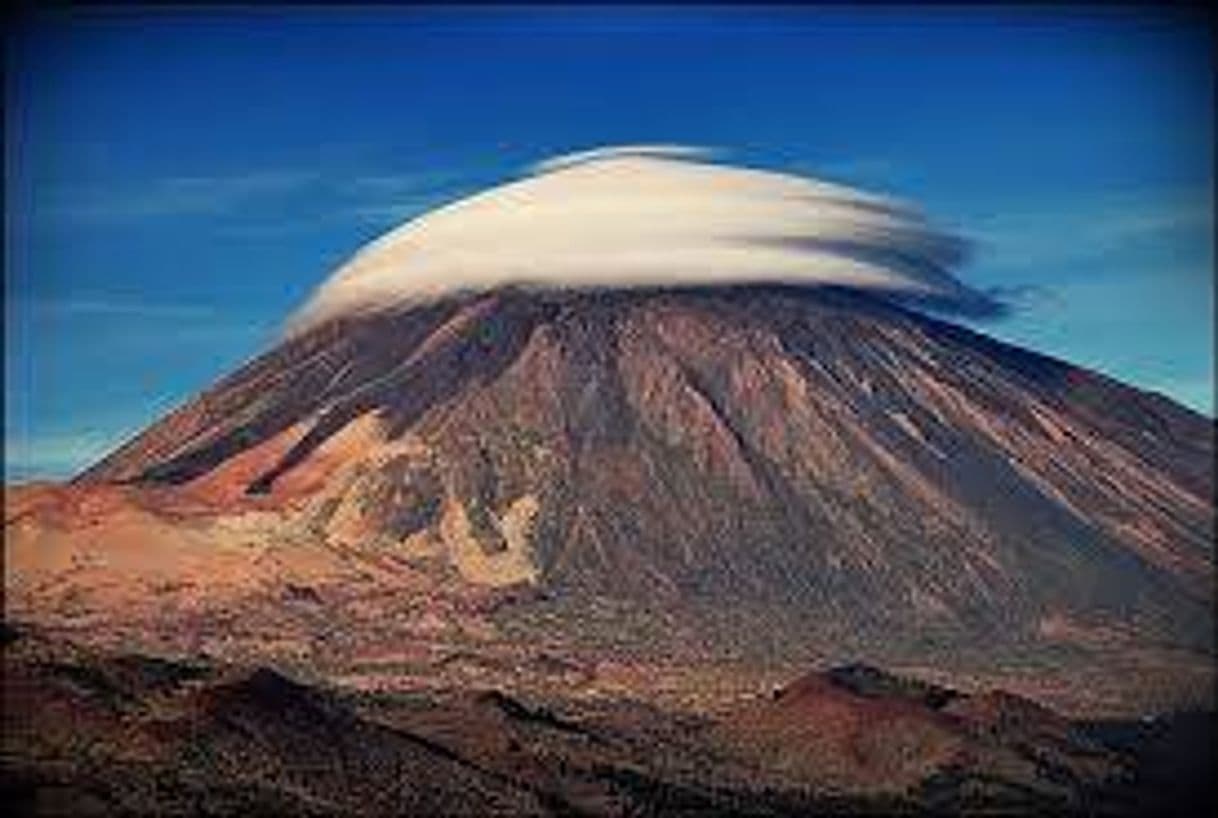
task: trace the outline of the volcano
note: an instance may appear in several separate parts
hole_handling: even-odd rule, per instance
[[[501,291],[385,316],[338,319],[287,342],[233,374],[81,475],[75,482],[189,486],[210,483],[247,495],[324,497],[310,517],[323,536],[411,554],[441,552],[469,582],[501,586],[525,583],[576,595],[590,593],[735,608],[745,640],[758,638],[749,616],[887,635],[971,634],[977,641],[1042,634],[1055,628],[1106,628],[1197,647],[1209,640],[1212,434],[1210,423],[1166,399],[854,293],[738,289],[562,295]],[[357,438],[344,457],[333,456],[334,443]],[[312,495],[295,477],[311,475]]]
[[[35,486],[9,492],[7,587],[10,613],[78,636],[229,656],[268,656],[339,679],[505,678],[577,688],[645,689],[712,699],[758,689],[819,659],[866,661],[961,679],[999,677],[1019,691],[1080,710],[1170,706],[1208,696],[1213,624],[1213,422],[1165,398],[928,316],[881,288],[861,286],[821,265],[808,282],[659,285],[635,276],[627,287],[605,286],[599,275],[570,287],[552,281],[429,288],[425,298],[385,298],[385,247],[436,254],[416,230],[379,241],[330,284],[283,340],[62,486]],[[811,250],[849,266],[887,264],[903,270],[919,295],[960,297],[964,289],[931,269],[943,246],[894,229],[895,209],[832,195],[869,229],[817,237]],[[925,251],[923,261],[866,243],[900,234]],[[472,228],[460,264],[489,263]],[[558,171],[600,185],[584,162]],[[429,242],[454,232],[433,218]],[[527,209],[533,199],[517,190],[509,204]]]

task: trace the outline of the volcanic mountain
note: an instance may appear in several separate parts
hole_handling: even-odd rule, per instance
[[[1009,671],[1014,688],[1079,708],[1169,705],[1207,695],[1213,628],[1213,422],[1163,397],[928,316],[880,292],[829,278],[801,286],[632,283],[631,287],[487,285],[353,309],[354,301],[376,301],[377,287],[345,288],[342,310],[311,309],[286,338],[64,485],[12,492],[7,516],[9,612],[70,632],[228,655],[268,652],[329,675],[356,678],[395,665],[403,675],[527,673],[573,687],[674,688],[675,666],[724,663],[773,680],[820,657],[894,664],[960,679]],[[709,697],[741,687],[703,675],[686,687]],[[858,262],[861,247],[821,238],[814,248]],[[887,220],[884,208],[867,202],[852,210]],[[640,668],[668,667],[665,685]]]

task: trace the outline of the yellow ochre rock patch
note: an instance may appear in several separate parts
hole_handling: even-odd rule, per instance
[[[536,516],[540,506],[536,495],[526,494],[514,500],[500,515],[488,515],[501,536],[506,547],[492,553],[483,547],[475,531],[464,505],[450,495],[446,501],[440,525],[441,538],[447,547],[450,558],[462,577],[471,582],[498,587],[526,582],[536,583],[540,573],[535,563],[532,540]]]

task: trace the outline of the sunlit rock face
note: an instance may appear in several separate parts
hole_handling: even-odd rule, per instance
[[[768,282],[842,286],[923,298],[953,309],[981,313],[993,306],[985,296],[964,286],[951,273],[963,257],[962,241],[932,227],[915,209],[888,198],[800,176],[709,163],[697,150],[670,145],[597,150],[541,163],[527,177],[442,207],[404,224],[361,250],[332,276],[290,323],[290,332],[300,332],[333,317],[423,302],[463,291],[478,291],[509,284],[557,288],[626,287]]]

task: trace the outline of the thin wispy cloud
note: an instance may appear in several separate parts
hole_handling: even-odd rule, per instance
[[[470,192],[478,186],[479,181],[463,171],[442,168],[400,173],[370,174],[356,176],[336,186],[337,193],[348,201],[342,209],[343,213],[360,221],[383,226],[396,224],[413,218]]]
[[[56,220],[88,224],[135,224],[150,220],[231,216],[241,222],[209,228],[237,238],[281,236],[316,227],[320,221],[343,218],[383,225],[402,221],[467,193],[484,181],[473,178],[468,172],[444,167],[403,172],[364,172],[348,176],[307,169],[252,170],[248,173],[167,177],[121,188],[82,186],[53,186],[36,201],[35,214]]]
[[[59,230],[64,225],[113,225],[134,226],[163,219],[211,219],[207,227],[218,235],[249,239],[290,235],[343,220],[385,226],[398,223],[466,194],[486,181],[472,177],[467,169],[441,167],[387,172],[366,169],[356,173],[322,172],[310,168],[257,170],[247,172],[153,179],[120,187],[84,185],[49,185],[38,195],[33,211],[36,219],[50,219],[47,225]]]
[[[62,189],[51,194],[47,212],[54,216],[75,220],[94,222],[122,221],[172,216],[217,214],[254,203],[261,199],[297,192],[319,180],[317,172],[301,170],[263,171],[237,175],[168,177],[125,188],[111,189]]]
[[[38,316],[70,318],[115,316],[122,317],[148,317],[186,319],[208,319],[216,316],[216,309],[206,305],[154,302],[118,297],[84,297],[15,299],[11,306],[16,311]]]
[[[358,175],[341,184],[340,190],[353,196],[396,194],[423,194],[445,192],[469,183],[469,175],[461,171],[449,169],[430,169],[408,172]]]
[[[22,435],[6,436],[4,456],[5,481],[24,481],[40,479],[61,479],[69,477],[79,469],[81,464],[95,461],[111,451],[140,426],[135,423],[128,428],[114,430],[28,436]]]
[[[1209,236],[1213,221],[1212,199],[1205,191],[1177,191],[1169,193],[1146,191],[1138,193],[1061,202],[1032,209],[1007,211],[969,220],[965,228],[978,247],[979,257],[994,266],[1042,267],[1056,266],[1107,257],[1141,243],[1182,232],[1199,237]]]
[[[161,302],[113,296],[89,296],[56,298],[15,298],[6,303],[6,316],[14,332],[19,333],[41,326],[45,331],[59,332],[75,326],[94,325],[107,327],[91,345],[94,350],[101,348],[112,349],[116,355],[141,350],[158,354],[170,349],[200,349],[217,344],[227,348],[235,344],[252,349],[258,347],[272,336],[276,322],[264,316],[250,315],[231,308],[221,309],[217,305]],[[30,351],[36,356],[47,353],[48,346]],[[122,326],[122,333],[107,331],[116,323]]]
[[[447,197],[423,197],[407,201],[394,201],[376,204],[367,204],[355,205],[347,208],[346,213],[362,221],[385,225],[396,224],[423,214],[444,202]]]
[[[991,286],[984,289],[985,295],[1005,305],[1010,311],[1021,311],[1048,307],[1056,309],[1064,307],[1066,303],[1061,294],[1051,287],[1031,284]]]
[[[237,223],[227,223],[213,227],[210,232],[219,239],[232,239],[281,242],[286,239],[296,240],[297,237],[315,232],[326,227],[328,222],[333,222],[333,217],[319,215],[308,217],[294,217],[244,220]]]
[[[851,159],[830,160],[825,162],[797,161],[789,166],[793,171],[848,181],[865,181],[871,183],[890,181],[899,174],[900,166],[892,160],[879,157],[859,157]]]

